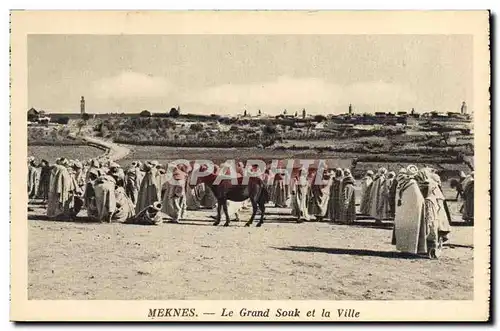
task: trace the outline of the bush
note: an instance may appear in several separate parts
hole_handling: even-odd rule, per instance
[[[139,116],[144,117],[151,117],[151,112],[148,111],[148,110],[144,110],[140,112]]]
[[[326,121],[328,119],[325,116],[321,115],[315,115],[314,118],[315,121],[320,122]]]
[[[70,119],[66,116],[61,116],[63,117],[59,117],[55,119],[55,122],[59,124],[66,125],[68,124]]]
[[[207,132],[202,132],[202,134],[201,132],[199,136],[200,138],[201,139],[208,139],[210,138],[210,134]]]
[[[51,129],[41,128],[28,128],[28,145],[39,146],[44,146],[75,145],[83,145],[86,143],[84,141],[78,138],[76,139],[69,135],[70,131],[66,128],[55,128]]]
[[[190,126],[190,130],[194,132],[201,132],[203,129],[204,128],[202,124],[200,123],[195,123]]]
[[[277,134],[276,133],[277,131],[276,126],[272,125],[266,125],[263,130],[263,133],[267,135]]]
[[[175,118],[179,116],[180,115],[180,111],[179,110],[175,108],[171,108],[170,112],[169,113],[170,116]]]

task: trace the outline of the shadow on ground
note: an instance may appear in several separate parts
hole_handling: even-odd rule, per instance
[[[473,245],[469,245],[453,244],[449,244],[445,243],[444,246],[444,247],[448,247],[453,249],[454,248],[467,248],[472,249],[474,248]]]
[[[304,252],[323,253],[341,255],[368,256],[372,256],[386,258],[409,259],[422,259],[423,257],[418,256],[399,252],[383,251],[378,251],[362,249],[336,248],[328,248],[312,246],[290,246],[288,247],[271,247],[271,248],[285,251]]]
[[[71,219],[62,219],[64,218],[58,219],[51,219],[49,218],[45,215],[37,215],[29,214],[28,216],[28,220],[44,221],[59,222],[80,223],[101,223],[92,220],[86,217],[80,216],[75,217],[77,218]]]

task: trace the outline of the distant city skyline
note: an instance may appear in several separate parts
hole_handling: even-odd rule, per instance
[[[180,106],[182,113],[237,115],[246,111],[254,115],[260,110],[265,114],[275,115],[282,114],[285,108],[291,114],[307,109],[308,114],[333,114],[348,113],[350,103],[354,113],[412,111],[460,112],[463,100],[472,109],[472,37],[463,35],[247,35],[142,35],[130,36],[74,35],[29,35],[28,40],[28,107],[61,113],[79,113],[81,96],[85,96],[85,107],[87,113],[137,113],[145,109],[154,112],[168,112],[170,108]]]

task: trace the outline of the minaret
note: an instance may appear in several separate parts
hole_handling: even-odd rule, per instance
[[[85,100],[83,95],[81,98],[80,105],[81,115],[83,116],[85,113]]]
[[[467,106],[465,101],[462,102],[461,110],[461,114],[463,115],[467,114]]]
[[[350,116],[351,114],[352,116],[353,107],[352,109],[352,104],[349,104],[348,112]]]

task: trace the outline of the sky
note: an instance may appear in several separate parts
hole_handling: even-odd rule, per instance
[[[241,114],[245,109],[251,114],[256,114],[259,108],[264,114],[277,115],[286,109],[290,115],[305,108],[309,114],[337,114],[346,112],[350,103],[356,113],[367,113],[378,111],[407,111],[414,107],[417,112],[432,111],[459,111],[463,100],[470,106],[473,101],[472,36],[462,35],[120,35],[29,35],[28,40],[28,106],[52,112],[80,112],[80,97],[85,96],[87,113],[121,112],[136,113],[146,109],[155,112],[163,112],[180,105],[182,113],[205,114]]]

